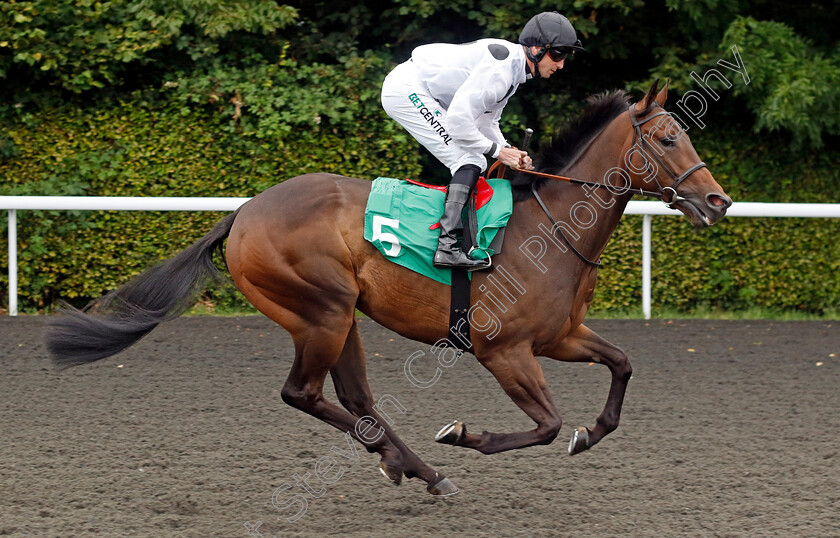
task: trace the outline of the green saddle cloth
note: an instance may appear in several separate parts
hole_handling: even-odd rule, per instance
[[[436,250],[440,229],[429,229],[438,222],[443,212],[445,193],[438,190],[418,186],[403,180],[379,177],[373,183],[365,212],[364,238],[372,243],[388,260],[442,283],[451,285],[451,269],[439,269],[432,266],[433,256]],[[478,247],[471,255],[476,258],[485,258],[493,253],[490,245],[497,234],[508,222],[513,206],[510,183],[503,179],[489,179],[488,183],[494,191],[491,200],[476,211],[478,229],[476,235]]]

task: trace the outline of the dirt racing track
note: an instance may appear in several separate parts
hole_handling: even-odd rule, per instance
[[[522,431],[534,426],[471,355],[464,355],[429,388],[418,388],[408,381],[403,365],[414,352],[426,353],[413,363],[415,377],[431,379],[437,365],[427,346],[401,338],[366,319],[360,320],[373,395],[391,397],[386,409],[403,440],[428,463],[448,476],[462,491],[451,498],[433,498],[418,479],[393,487],[378,471],[378,456],[348,446],[341,432],[282,403],[280,393],[293,356],[290,338],[265,317],[230,318],[191,317],[169,322],[120,356],[60,373],[52,368],[42,343],[44,317],[0,318],[0,535],[23,536],[464,536],[840,536],[840,322],[669,321],[593,321],[588,325],[629,353],[634,369],[619,429],[587,453],[569,458],[565,450],[574,427],[593,424],[606,398],[610,378],[604,366],[541,361],[565,424],[554,444],[490,456],[433,442],[434,433],[453,418],[463,420],[471,431]]]

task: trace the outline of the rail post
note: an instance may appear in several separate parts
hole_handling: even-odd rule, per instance
[[[643,258],[642,273],[643,281],[642,285],[643,307],[643,313],[644,319],[651,319],[651,247],[652,225],[652,215],[646,213],[643,218]]]
[[[8,259],[9,311],[9,316],[17,316],[18,312],[17,279],[17,222],[15,209],[8,209]]]

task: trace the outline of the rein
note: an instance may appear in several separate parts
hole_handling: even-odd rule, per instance
[[[694,172],[707,166],[701,160],[678,176],[658,157],[656,150],[641,133],[641,126],[655,118],[664,115],[670,115],[668,111],[663,110],[649,116],[641,121],[637,121],[632,112],[635,105],[630,105],[628,111],[634,132],[633,145],[634,147],[638,138],[649,154],[653,156],[657,164],[668,173],[674,181],[672,185],[663,188],[654,174],[653,178],[659,188],[659,192],[640,189],[627,189],[630,193],[660,199],[668,208],[673,209],[676,203],[687,200],[677,193],[678,186]],[[588,265],[601,268],[602,262],[590,260],[580,252],[575,247],[562,231],[538,193],[535,184],[531,183],[531,191],[540,206],[551,222],[554,230],[559,232],[564,241],[579,258]],[[614,186],[603,183],[518,168],[513,169],[518,172],[549,179],[564,181],[579,185],[591,185],[609,188]],[[488,170],[487,177],[491,177],[492,173],[498,169],[498,177],[504,177],[507,167],[498,160]],[[595,140],[596,135],[578,155],[586,151]],[[664,194],[670,190],[670,196],[667,201]],[[651,171],[649,165],[645,171]]]

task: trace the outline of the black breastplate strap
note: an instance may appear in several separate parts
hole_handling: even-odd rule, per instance
[[[556,231],[560,234],[564,241],[569,247],[582,261],[591,266],[598,267],[602,265],[600,261],[594,261],[590,260],[580,252],[578,250],[569,240],[558,225],[547,207],[540,197],[534,184],[532,182],[531,190],[535,198],[549,219],[552,225],[552,234]]]

